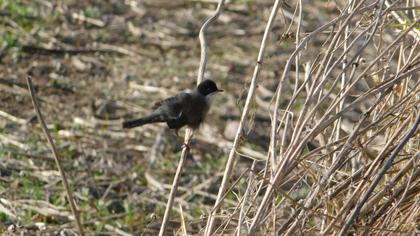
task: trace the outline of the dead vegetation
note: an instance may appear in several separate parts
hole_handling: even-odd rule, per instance
[[[275,2],[279,8],[276,16],[269,18],[273,1],[228,1],[219,18],[208,29],[209,61],[205,76],[216,80],[226,92],[215,99],[210,117],[192,139],[166,231],[168,235],[348,235],[418,235],[419,203],[419,108],[420,34],[417,1],[315,1]],[[183,142],[160,125],[145,126],[132,131],[120,130],[122,118],[148,113],[154,102],[195,84],[200,54],[197,36],[202,23],[215,11],[217,1],[23,1],[0,0],[0,159],[0,232],[6,235],[74,235],[78,232],[60,177],[33,109],[25,80],[27,74],[31,75],[45,120],[54,140],[78,208],[85,233],[89,235],[158,235]],[[268,35],[261,45],[264,32]]]

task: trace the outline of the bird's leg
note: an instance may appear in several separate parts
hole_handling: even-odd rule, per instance
[[[189,146],[191,145],[184,142],[182,145],[182,149],[184,149],[184,148],[189,150],[191,147]]]
[[[191,135],[189,138],[189,141],[185,142],[185,139],[183,145],[182,144],[182,148],[190,149],[191,148],[190,145],[190,139],[191,141],[193,134],[194,136],[194,132],[192,130]]]
[[[184,142],[182,146],[183,149],[184,147],[188,149],[190,149],[190,146]],[[179,137],[179,133],[178,135],[179,129],[175,129],[175,133],[177,137],[178,139]]]

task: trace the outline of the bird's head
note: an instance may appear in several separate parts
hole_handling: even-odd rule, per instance
[[[214,81],[210,80],[205,80],[199,84],[197,88],[198,92],[203,95],[206,96],[213,93],[218,92],[222,92],[223,90],[218,89]]]

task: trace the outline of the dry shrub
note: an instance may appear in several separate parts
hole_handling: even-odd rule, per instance
[[[418,197],[419,147],[417,129],[420,117],[418,107],[420,47],[419,21],[416,17],[415,1],[340,1],[336,3],[340,13],[323,26],[309,32],[303,32],[301,28],[303,4],[313,4],[298,1],[292,23],[281,39],[285,41],[296,40],[296,49],[289,57],[282,75],[277,79],[277,89],[272,99],[270,114],[271,120],[270,143],[264,169],[257,172],[255,168],[256,160],[247,175],[242,175],[247,184],[246,191],[236,193],[238,201],[236,207],[215,211],[217,220],[213,220],[211,228],[216,234],[257,235],[345,235],[349,233],[369,235],[401,235],[415,232],[419,211]],[[226,178],[230,178],[230,169],[224,173]],[[232,189],[222,184],[221,189]],[[225,197],[219,193],[220,201]],[[231,153],[238,149],[236,145]],[[234,168],[233,164],[226,169]]]

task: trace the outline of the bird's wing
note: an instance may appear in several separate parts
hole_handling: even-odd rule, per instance
[[[181,116],[183,112],[183,108],[190,103],[191,98],[192,98],[191,94],[187,93],[181,93],[174,96],[168,98],[159,102],[155,103],[154,108],[157,109],[161,108],[165,110],[166,113],[170,119],[177,119]]]

